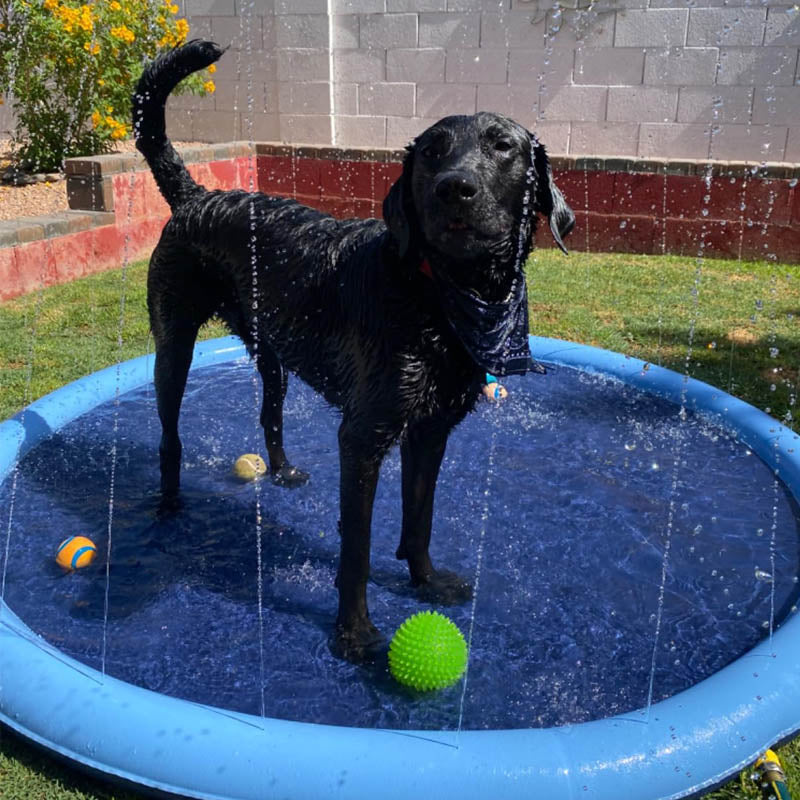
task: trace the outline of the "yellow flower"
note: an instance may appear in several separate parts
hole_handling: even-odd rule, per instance
[[[93,55],[97,55],[100,51],[100,45],[97,43],[84,42],[84,49],[89,52]]]
[[[91,119],[93,127],[96,128],[101,124],[102,117],[98,110],[94,110],[91,116]]]
[[[109,5],[110,9],[113,11],[117,11],[121,10],[122,7],[120,3],[116,0],[112,0],[112,1]]]
[[[71,66],[75,65],[75,60],[73,57],[67,56],[65,59],[67,64]]]
[[[179,9],[178,5],[172,5],[168,6],[168,10],[174,15],[178,13]]]
[[[108,106],[106,107],[106,111],[108,114],[112,114],[114,109],[113,110],[113,106]]]
[[[47,10],[51,11],[58,6],[58,0],[44,0],[43,6]]]
[[[215,73],[217,69],[215,64],[212,63],[207,67],[207,71],[211,74]]]
[[[101,78],[100,77],[97,81],[98,86],[102,86],[101,87],[105,85],[105,81]]]
[[[112,130],[111,134],[111,138],[115,140],[122,139],[127,136],[127,127],[123,124],[119,124]]]
[[[203,88],[206,93],[210,94],[214,92],[216,87],[212,80],[209,80],[203,83]]]
[[[183,43],[188,35],[189,29],[189,25],[186,19],[182,18],[175,21],[175,30],[178,43]]]
[[[135,40],[135,36],[134,32],[124,25],[120,26],[116,26],[111,28],[110,32],[112,36],[125,42],[131,43]]]

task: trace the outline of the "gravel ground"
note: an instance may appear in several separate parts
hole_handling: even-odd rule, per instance
[[[66,181],[62,179],[58,181],[32,184],[28,186],[12,186],[0,183],[0,221],[12,220],[20,217],[35,216],[57,213],[68,209],[66,190]],[[10,164],[10,139],[0,139],[0,173]],[[116,152],[133,152],[135,148],[132,140],[117,143]],[[198,144],[186,142],[173,142],[176,146]]]

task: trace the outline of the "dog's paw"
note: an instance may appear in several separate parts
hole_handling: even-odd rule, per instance
[[[310,478],[310,474],[299,469],[287,463],[285,463],[278,468],[270,470],[270,476],[273,483],[278,486],[286,488],[297,488],[306,484]]]
[[[378,659],[386,647],[386,641],[380,631],[367,619],[365,622],[356,627],[346,627],[338,623],[329,641],[330,650],[335,657],[357,664],[371,663]]]
[[[423,581],[419,582],[416,586],[417,596],[421,601],[435,605],[458,605],[470,601],[473,596],[473,588],[469,582],[453,572],[444,570],[434,572]]]

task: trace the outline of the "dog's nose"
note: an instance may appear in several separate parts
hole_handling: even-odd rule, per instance
[[[478,192],[478,187],[476,181],[470,174],[463,172],[451,172],[440,176],[436,182],[435,193],[438,198],[448,204],[453,203],[463,204],[472,203]]]

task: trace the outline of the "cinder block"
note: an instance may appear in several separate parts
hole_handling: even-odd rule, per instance
[[[686,41],[686,32],[689,13],[687,9],[631,9],[617,14],[614,45],[618,47],[671,47],[684,45]]]
[[[623,48],[583,48],[576,51],[574,74],[575,84],[610,85],[632,85],[641,84],[643,78],[645,54],[641,48]]]
[[[677,117],[677,122],[704,122],[715,125],[722,123],[747,123],[751,117],[753,96],[753,89],[748,87],[719,87],[687,88],[680,88]]]
[[[333,14],[361,14],[386,13],[386,0],[333,0],[332,7]]]
[[[786,144],[784,159],[787,161],[796,163],[800,162],[800,126],[789,128]],[[800,192],[798,192],[798,196],[800,196]]]
[[[186,0],[185,11],[187,17],[204,16],[212,17],[215,16],[234,16],[236,12],[235,4],[235,0]]]
[[[195,141],[220,142],[241,139],[240,118],[239,113],[227,111],[212,111],[200,110],[192,113],[192,137]]]
[[[518,119],[516,120],[535,132],[551,157],[564,155],[568,152],[571,123],[551,121],[543,119],[533,120],[529,122]]]
[[[426,12],[445,11],[447,8],[447,0],[387,0],[387,12]]]
[[[256,80],[267,82],[278,80],[278,55],[281,51],[276,48],[254,50],[250,52],[240,51],[240,60],[239,73],[241,81]]]
[[[511,0],[447,0],[447,10],[456,12],[473,11],[509,11],[511,8]]]
[[[288,114],[280,116],[280,140],[292,144],[331,144],[331,115],[296,115]]]
[[[358,113],[362,115],[385,116],[392,115],[414,117],[415,87],[414,83],[377,83],[375,84],[361,84],[358,88]]]
[[[342,116],[336,115],[335,124],[336,137],[335,144],[346,147],[383,147],[386,142],[386,119],[382,117],[374,117]]]
[[[329,44],[329,31],[328,18],[326,14],[310,14],[288,14],[276,17],[276,45],[281,48],[307,48],[312,49],[327,48]]]
[[[359,15],[335,15],[332,20],[332,35],[334,48],[339,49],[358,49],[360,36],[360,19]]]
[[[211,38],[223,46],[230,45],[231,49],[261,49],[261,44],[263,40],[262,17],[258,16],[252,16],[245,20],[241,16],[231,17],[211,17]],[[191,35],[196,35],[194,30]]]
[[[647,50],[645,55],[644,74],[644,84],[656,85],[701,86],[714,84],[717,71],[717,63],[720,57],[718,49],[713,47],[703,48],[687,48],[666,50]]]
[[[416,109],[417,116],[436,119],[453,114],[472,114],[476,112],[477,92],[475,85],[448,84],[444,85],[432,84],[421,84],[417,86]]]
[[[387,147],[404,147],[431,125],[449,112],[443,111],[434,116],[423,118],[408,118],[391,116],[386,118],[387,130]],[[472,113],[463,111],[460,113]]]
[[[330,88],[328,82],[279,83],[279,109],[281,114],[330,114]]]
[[[548,88],[568,85],[572,82],[574,59],[574,54],[572,50],[561,49],[557,50],[524,50],[519,49],[510,51],[509,70],[509,84],[516,86],[528,86],[537,89],[543,82]]]
[[[274,0],[275,4],[275,15],[316,14],[327,14],[327,0]]]
[[[336,83],[333,88],[333,105],[334,113],[338,115],[347,115],[354,116],[358,114],[358,85],[354,83]]]
[[[728,47],[720,49],[717,83],[727,85],[760,86],[772,85],[777,86],[793,84],[798,52],[796,48],[764,46],[762,47]]]
[[[192,135],[192,116],[191,112],[181,108],[170,108],[167,105],[167,131],[169,131],[169,135],[177,141],[183,140],[185,142],[191,141]]]
[[[99,175],[68,175],[66,188],[69,208],[76,210],[99,211],[114,211],[114,201],[113,182],[111,177]]]
[[[209,39],[212,35],[212,23],[213,17],[197,15],[189,18],[189,38],[200,38]]]
[[[243,135],[254,141],[278,141],[280,138],[280,129],[279,116],[277,112],[277,107],[275,106],[272,113],[266,112],[259,112],[248,115],[244,115],[241,125]]]
[[[616,13],[612,11],[600,11],[596,4],[587,9],[578,11],[564,9],[558,14],[554,11],[548,12],[546,24],[548,46],[556,50],[563,49],[572,50],[578,47],[612,47],[614,43],[614,32]]]
[[[336,49],[334,53],[334,82],[375,82],[385,80],[385,62],[383,52],[378,50]],[[392,78],[388,80],[396,80]]]
[[[793,87],[756,88],[753,109],[753,123],[762,123],[791,126],[800,125],[800,86]]]
[[[243,7],[245,4],[252,14],[264,16],[268,15],[272,17],[275,13],[275,0],[236,0],[237,8],[237,15],[242,15]]]
[[[481,47],[512,48],[543,48],[545,44],[544,36],[545,28],[545,18],[530,8],[528,10],[511,12],[503,14],[485,12],[481,15],[480,38]]]
[[[500,113],[515,119],[522,124],[527,124],[535,119],[538,99],[538,91],[534,88],[504,86],[506,87],[478,85],[477,109]]]
[[[636,156],[638,151],[639,123],[599,122],[574,122],[572,126],[569,148],[570,153],[586,155]]]
[[[424,48],[429,47],[462,48],[478,47],[480,39],[480,15],[475,13],[419,13],[419,46]]]
[[[552,86],[541,92],[538,100],[539,114],[540,118],[552,121],[567,121],[571,122],[588,121],[600,121],[604,119],[609,89],[604,87],[570,86]]]
[[[692,8],[690,12],[687,41],[688,46],[760,45],[763,41],[766,19],[766,8]]]
[[[788,128],[783,126],[736,124],[734,125],[722,125],[714,132],[712,140],[712,155],[714,159],[733,161],[773,161],[794,160],[786,149]]]
[[[281,49],[276,51],[277,59],[277,79],[283,81],[324,81],[329,79],[330,73],[330,59],[327,49]]]
[[[674,121],[676,116],[678,97],[678,87],[660,87],[642,86],[640,87],[613,87],[609,89],[607,117],[608,121],[655,122],[663,123]]]
[[[252,82],[249,88],[246,79],[239,82],[227,81],[216,81],[215,102],[215,111],[236,111],[240,112],[255,111],[263,111],[270,106],[274,108],[276,97],[273,90],[269,91],[272,99],[268,107],[267,103],[267,86],[262,82]]]
[[[391,49],[386,52],[386,79],[393,82],[436,83],[443,83],[445,78],[445,51],[441,49]]]
[[[369,48],[388,49],[394,47],[413,47],[417,45],[417,14],[398,13],[396,14],[382,14],[364,15],[359,18],[360,26],[359,40],[361,48]]]
[[[639,156],[643,158],[700,159],[708,158],[710,134],[708,125],[680,123],[657,123],[645,122],[640,126],[639,149]]]
[[[789,45],[800,46],[800,19],[798,19],[797,7],[795,5],[785,8],[778,8],[772,7],[767,10],[767,19],[764,42],[768,46]]]
[[[507,81],[509,56],[507,50],[482,47],[473,49],[447,49],[446,54],[446,64],[445,81],[455,83],[498,84],[505,85]]]

